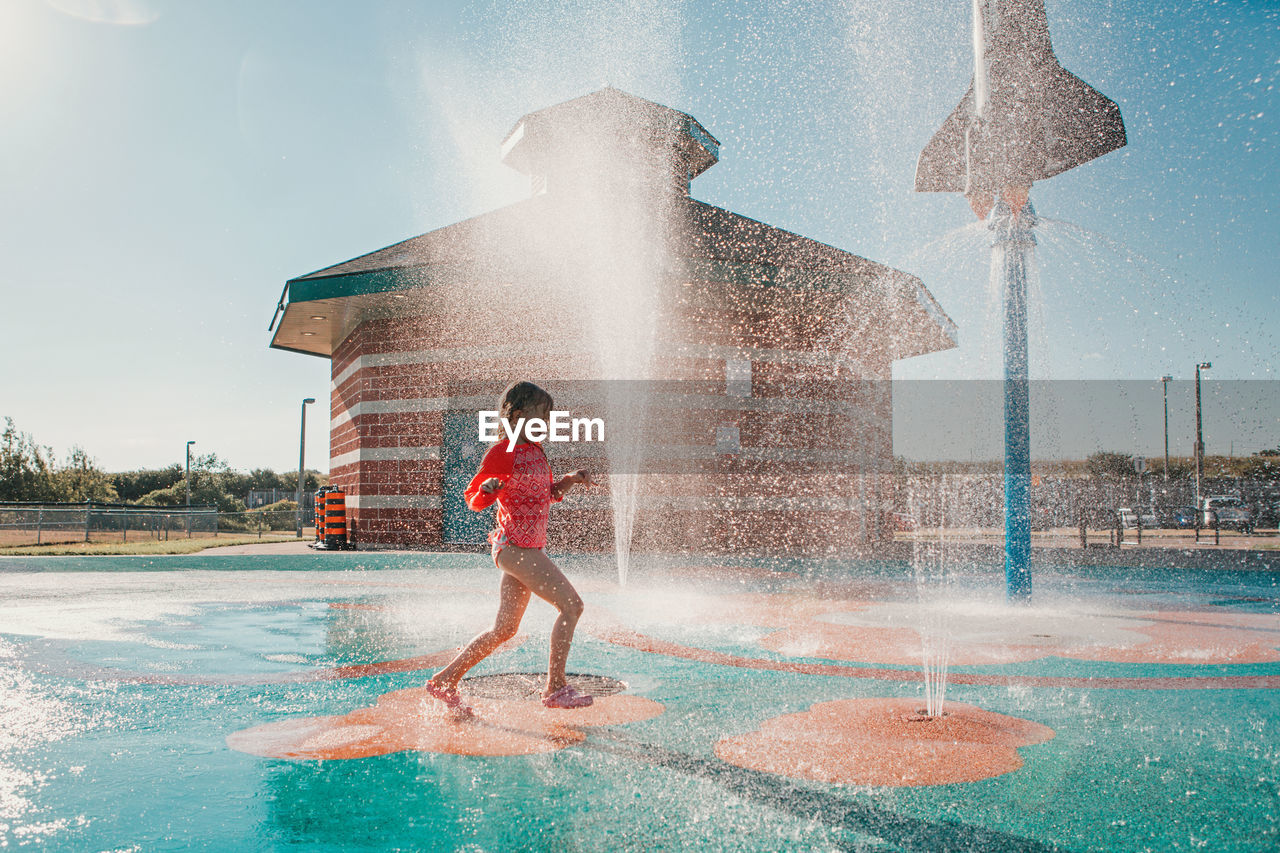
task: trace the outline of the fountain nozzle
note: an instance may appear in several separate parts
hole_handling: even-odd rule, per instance
[[[915,714],[908,715],[903,719],[909,723],[933,722],[941,720],[949,716],[949,712],[943,712],[936,714],[929,714],[927,710],[922,708],[918,710]]]
[[[1031,186],[1027,186],[1007,186],[997,194],[982,192],[976,192],[965,195],[972,209],[979,221],[985,221],[993,208],[1001,201],[1009,208],[1015,217],[1020,215],[1028,200]]]

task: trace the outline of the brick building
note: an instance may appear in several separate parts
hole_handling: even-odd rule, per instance
[[[529,199],[288,281],[271,346],[332,360],[330,482],[346,490],[352,529],[361,545],[435,546],[482,541],[487,521],[463,507],[460,492],[479,462],[476,410],[496,408],[496,394],[513,378],[533,379],[557,396],[557,407],[616,417],[622,409],[605,401],[620,389],[646,395],[642,452],[624,460],[606,444],[545,445],[557,471],[583,466],[609,475],[605,489],[577,492],[552,512],[551,541],[558,547],[596,549],[611,544],[617,517],[633,517],[632,546],[668,550],[794,549],[807,554],[855,549],[885,535],[886,479],[892,463],[892,361],[955,346],[953,325],[917,277],[693,199],[689,181],[718,161],[719,143],[691,116],[610,88],[524,116],[502,144],[503,162],[531,176]]]

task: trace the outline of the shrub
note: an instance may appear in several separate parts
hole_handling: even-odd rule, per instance
[[[282,500],[250,511],[246,514],[251,518],[251,529],[257,530],[259,518],[264,528],[270,530],[294,530],[296,526],[296,520],[297,502],[289,500]],[[302,520],[304,528],[312,523],[313,519],[305,516]]]

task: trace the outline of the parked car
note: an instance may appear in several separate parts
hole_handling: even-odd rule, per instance
[[[1166,511],[1162,522],[1163,526],[1178,529],[1189,529],[1195,527],[1197,512],[1196,507],[1191,505],[1169,507]]]
[[[1152,507],[1142,507],[1137,510],[1129,507],[1122,507],[1117,509],[1123,528],[1136,528],[1140,516],[1142,528],[1147,529],[1153,529],[1160,526],[1156,510]]]
[[[1216,519],[1218,527],[1224,529],[1236,529],[1250,534],[1254,527],[1253,515],[1239,497],[1217,495],[1204,498],[1202,504],[1202,526],[1213,527]]]

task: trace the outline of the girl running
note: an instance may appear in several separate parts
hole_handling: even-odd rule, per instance
[[[485,454],[478,472],[464,492],[469,508],[478,512],[497,501],[496,528],[489,534],[494,562],[502,572],[499,609],[493,627],[476,636],[446,667],[427,681],[426,691],[451,709],[469,713],[456,688],[463,675],[516,634],[532,592],[553,605],[560,612],[552,631],[547,679],[541,702],[549,708],[581,708],[592,704],[592,696],[580,693],[566,681],[565,666],[576,624],[583,610],[583,601],[560,569],[544,553],[550,502],[559,502],[574,485],[593,485],[588,471],[576,470],[555,481],[547,458],[540,445],[527,437],[527,423],[534,418],[547,422],[552,406],[552,397],[536,384],[520,381],[508,387],[501,398],[499,416],[509,424],[508,435],[522,417],[526,421],[514,440],[502,439]]]

